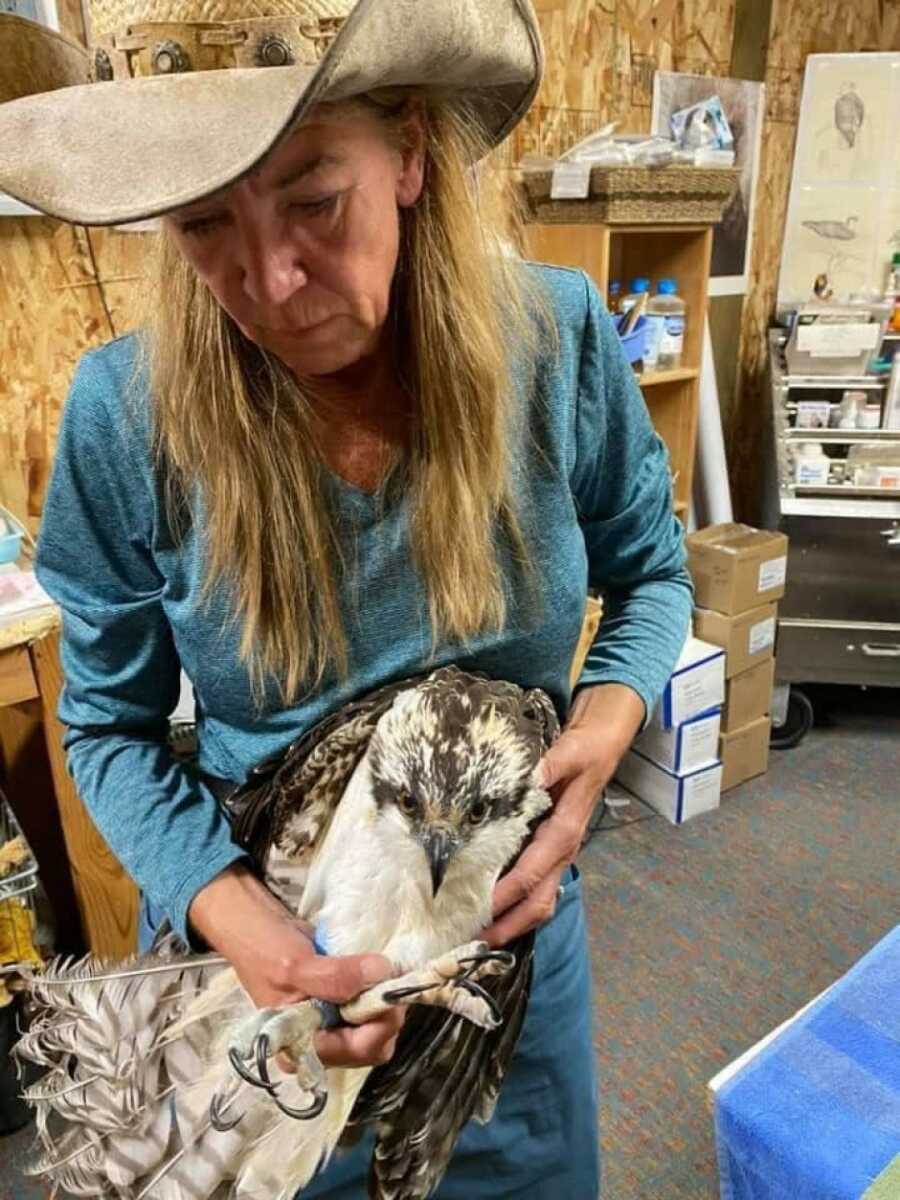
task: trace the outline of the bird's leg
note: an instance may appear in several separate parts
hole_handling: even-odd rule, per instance
[[[321,1113],[327,1102],[325,1070],[316,1053],[313,1039],[325,1022],[326,1016],[317,1001],[305,1001],[285,1008],[266,1008],[255,1013],[239,1026],[228,1045],[228,1058],[236,1073],[247,1083],[268,1092],[276,1106],[288,1115],[301,1119],[312,1119]],[[267,1060],[278,1053],[290,1060],[298,1088],[313,1096],[308,1108],[300,1109],[287,1106],[278,1097],[279,1084],[272,1081]],[[211,1105],[210,1117],[215,1127],[224,1129],[230,1126],[222,1116],[225,1105],[221,1096],[216,1095]]]
[[[341,1007],[341,1016],[351,1024],[360,1024],[400,1004],[417,1003],[445,1008],[464,1017],[482,1028],[491,1029],[500,1024],[501,1016],[493,999],[478,981],[484,978],[505,973],[515,964],[515,957],[508,952],[491,950],[485,942],[473,942],[457,948],[431,961],[421,968],[378,985]]]

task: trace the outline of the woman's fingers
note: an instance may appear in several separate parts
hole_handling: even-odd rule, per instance
[[[394,976],[397,972],[390,960],[381,955],[371,954],[333,957],[312,952],[298,964],[296,982],[308,995],[339,1004],[346,1003],[355,998],[362,992]]]
[[[550,920],[554,914],[559,892],[560,881],[564,869],[562,865],[552,871],[530,892],[526,898],[506,911],[485,930],[481,937],[493,948],[502,947],[521,934]]]
[[[349,1067],[376,1066],[389,1061],[395,1051],[397,1038],[405,1018],[405,1009],[396,1009],[361,1025],[321,1031],[315,1037],[316,1051],[325,1066]]]
[[[552,871],[563,868],[573,861],[580,847],[591,808],[590,801],[586,807],[579,803],[577,794],[573,796],[567,792],[561,798],[553,812],[539,825],[531,842],[518,858],[515,865],[496,885],[493,898],[493,916],[498,917],[533,894]]]

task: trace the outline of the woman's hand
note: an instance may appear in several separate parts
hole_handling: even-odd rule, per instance
[[[396,974],[389,960],[379,955],[325,956],[315,953],[312,928],[297,920],[244,864],[236,864],[220,874],[197,894],[189,909],[189,922],[207,943],[230,961],[244,987],[257,1007],[279,1007],[314,997],[338,1004],[346,1003],[368,988]],[[315,1036],[316,1051],[325,1066],[374,1066],[390,1061],[406,1011],[401,1008],[358,1026],[321,1031]]]
[[[548,921],[555,911],[561,876],[580,850],[595,802],[644,721],[645,704],[631,688],[620,684],[603,684],[579,692],[565,729],[540,762],[541,784],[553,793],[554,808],[538,827],[533,838],[510,871],[497,884],[494,894],[494,921],[483,936],[493,947],[500,947],[526,931]]]

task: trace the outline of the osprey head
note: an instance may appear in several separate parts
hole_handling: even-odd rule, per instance
[[[531,821],[548,806],[547,794],[534,783],[535,770],[544,747],[544,726],[535,714],[530,694],[513,685],[477,678],[451,668],[435,672],[424,684],[400,694],[378,723],[368,753],[373,794],[380,816],[395,822],[421,850],[423,869],[427,868],[432,893],[435,897],[451,867],[456,877],[496,877],[520,846]]]

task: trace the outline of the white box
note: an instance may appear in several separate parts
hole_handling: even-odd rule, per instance
[[[718,808],[721,788],[722,768],[718,763],[685,776],[677,776],[633,750],[628,752],[620,764],[616,776],[617,780],[652,808],[674,824],[680,824],[694,816]]]
[[[670,730],[701,714],[706,714],[723,705],[725,694],[725,653],[723,649],[690,636],[687,641],[649,724],[665,730]]]
[[[718,743],[721,720],[721,710],[717,709],[712,712],[694,717],[671,730],[664,730],[652,725],[639,735],[633,747],[644,756],[676,775],[683,776],[718,763]]]

